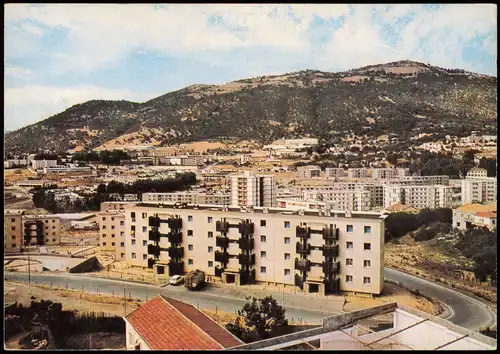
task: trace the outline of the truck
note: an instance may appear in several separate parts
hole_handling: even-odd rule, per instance
[[[187,289],[191,290],[195,290],[199,289],[204,286],[205,280],[205,273],[201,270],[198,269],[194,271],[190,271],[185,277],[185,279],[184,284]]]

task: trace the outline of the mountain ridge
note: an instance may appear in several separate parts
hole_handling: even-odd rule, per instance
[[[415,61],[399,61],[366,66],[341,72],[325,72],[317,70],[304,70],[296,72],[242,79],[219,85],[196,84],[156,97],[144,102],[93,100],[78,104],[46,119],[5,135],[5,148],[11,151],[50,149],[68,149],[78,146],[94,148],[122,135],[156,128],[154,133],[143,137],[145,142],[152,139],[161,141],[164,145],[212,138],[233,137],[251,138],[265,143],[277,138],[313,135],[327,141],[335,141],[343,131],[362,131],[372,134],[382,131],[404,134],[405,130],[433,130],[461,126],[469,130],[481,122],[480,128],[496,129],[496,77],[474,73],[459,69],[446,69]]]

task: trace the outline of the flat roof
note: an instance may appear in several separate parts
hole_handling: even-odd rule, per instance
[[[263,207],[244,208],[235,206],[227,206],[211,204],[200,204],[198,205],[185,203],[153,202],[139,202],[133,207],[150,208],[181,209],[192,210],[205,210],[227,212],[236,212],[252,214],[263,214],[288,215],[300,215],[302,211],[304,216],[350,218],[371,219],[384,219],[388,216],[378,212],[369,211],[357,212],[359,211],[332,210],[326,211],[314,209],[307,209],[301,210],[285,208],[271,207],[267,208]]]

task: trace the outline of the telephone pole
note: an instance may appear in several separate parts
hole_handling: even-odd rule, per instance
[[[30,286],[30,256],[28,252],[28,280]]]

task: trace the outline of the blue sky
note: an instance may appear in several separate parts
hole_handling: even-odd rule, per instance
[[[109,5],[65,4],[50,5],[6,4],[5,9],[5,129],[12,130],[42,120],[71,106],[92,99],[125,99],[141,102],[192,84],[219,84],[248,77],[312,69],[327,71],[341,71],[366,65],[409,59],[449,68],[458,68],[496,76],[497,5],[467,4],[431,5],[345,5],[261,5],[165,5],[113,4]]]

